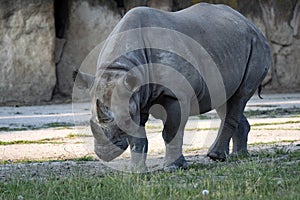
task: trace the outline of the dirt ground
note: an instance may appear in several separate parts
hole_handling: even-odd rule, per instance
[[[78,103],[74,104],[47,105],[39,106],[17,107],[0,107],[0,161],[6,163],[24,161],[66,160],[90,157],[96,158],[93,152],[93,138],[88,123],[90,116],[89,103]],[[249,135],[248,142],[250,151],[259,151],[260,149],[283,145],[288,148],[298,149],[300,144],[300,94],[265,94],[263,101],[254,96],[247,105],[246,112],[249,116],[249,121],[252,127]],[[209,147],[215,139],[220,120],[216,118],[215,112],[211,112],[200,117],[191,117],[186,127],[183,148],[189,162],[211,162],[205,155]],[[153,169],[161,168],[164,152],[164,144],[161,136],[162,124],[160,121],[151,118],[146,126],[149,143],[148,165]],[[128,150],[120,158],[108,163],[96,162],[92,162],[95,169],[109,167],[121,170],[127,165],[130,155]],[[65,166],[72,165],[73,161],[65,161]],[[40,162],[35,165],[42,165]],[[51,165],[56,165],[54,161]]]

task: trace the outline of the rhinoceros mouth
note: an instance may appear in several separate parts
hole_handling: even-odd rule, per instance
[[[119,156],[127,149],[128,145],[128,143],[123,141],[118,141],[118,142],[111,144],[103,146],[104,145],[98,145],[96,142],[95,145],[94,150],[97,156],[102,160],[108,162],[114,159]]]
[[[129,146],[127,137],[128,135],[121,130],[119,129],[117,125],[113,123],[107,124],[102,124],[91,119],[90,122],[91,128],[94,138],[94,151],[96,154],[100,159],[108,162],[121,155],[127,148]]]

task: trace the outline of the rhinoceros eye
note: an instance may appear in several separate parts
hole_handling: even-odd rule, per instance
[[[137,89],[139,85],[137,84],[139,83],[138,79],[134,76],[130,75],[126,75],[124,79],[124,84],[126,88],[130,91],[133,91]]]

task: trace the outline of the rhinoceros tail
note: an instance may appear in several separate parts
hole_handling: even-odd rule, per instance
[[[258,88],[258,96],[260,99],[264,99],[263,98],[261,95],[262,88],[262,84],[260,84]]]

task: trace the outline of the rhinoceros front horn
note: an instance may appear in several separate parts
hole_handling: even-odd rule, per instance
[[[114,120],[112,111],[111,111],[109,107],[105,106],[98,98],[96,101],[96,106],[98,119],[100,123],[108,123],[113,121]]]

